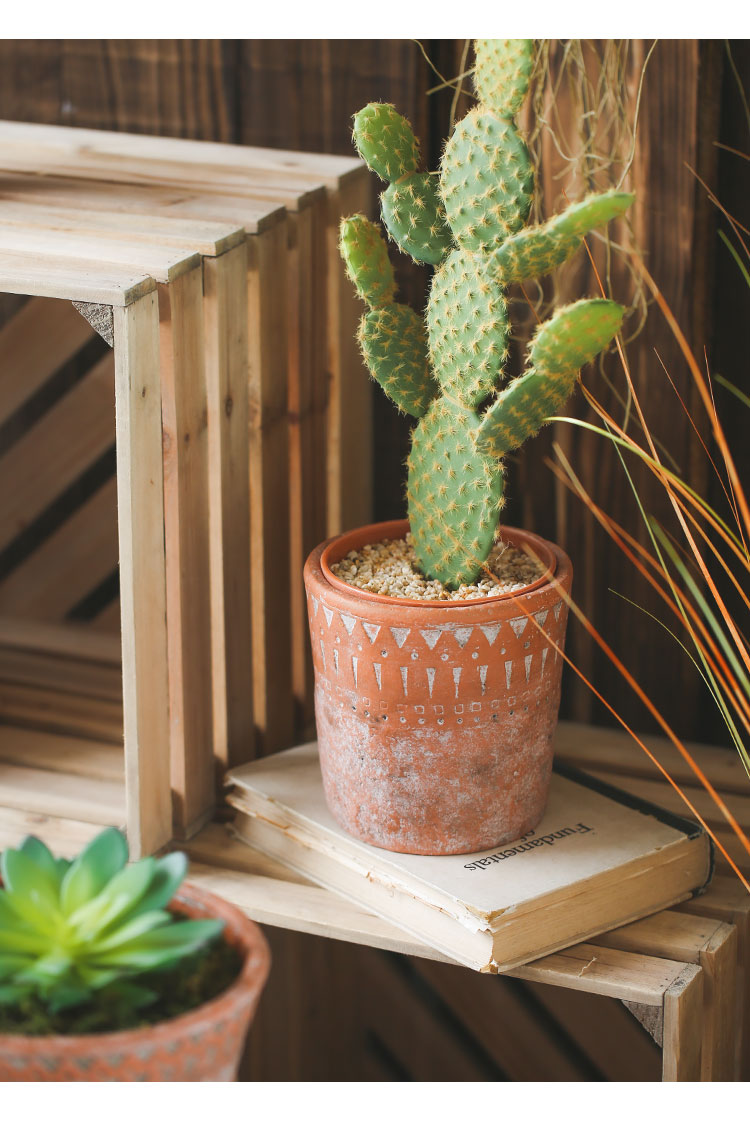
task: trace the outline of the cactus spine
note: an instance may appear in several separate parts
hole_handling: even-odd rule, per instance
[[[417,561],[424,573],[452,588],[475,580],[495,541],[503,498],[502,457],[535,433],[569,396],[581,366],[596,356],[620,329],[624,308],[608,300],[582,300],[555,312],[531,340],[525,372],[498,392],[507,357],[508,320],[504,289],[509,283],[549,272],[576,252],[586,232],[624,213],[634,197],[614,191],[590,195],[539,227],[525,227],[533,199],[533,174],[529,154],[513,120],[526,95],[533,62],[532,40],[480,40],[475,42],[477,106],[456,126],[445,148],[438,178],[418,171],[420,149],[408,122],[389,105],[369,104],[355,117],[354,141],[369,167],[390,183],[381,199],[382,217],[391,237],[412,257],[436,265],[426,313],[427,334],[414,311],[394,301],[395,283],[385,244],[375,225],[358,215],[342,221],[340,246],[350,277],[369,308],[360,325],[359,340],[369,371],[401,409],[417,417],[408,464],[409,519]]]

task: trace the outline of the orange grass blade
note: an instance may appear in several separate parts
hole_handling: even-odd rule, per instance
[[[632,536],[607,515],[595,504],[573,472],[558,445],[555,445],[558,456],[565,465],[568,478],[552,463],[552,469],[562,483],[577,494],[613,541],[665,602],[676,617],[690,632],[691,626],[673,598],[637,557],[634,550],[647,560],[653,571],[662,576],[676,592],[679,600],[689,615],[692,625],[701,635],[710,649],[712,654],[707,653],[696,643],[715,677],[737,712],[746,730],[750,733],[750,701],[742,692],[736,679],[717,645],[694,606],[682,589],[667,575],[659,562]]]
[[[750,841],[698,765],[653,703],[571,597],[564,591],[554,577],[549,581],[641,700],[676,747],[738,837],[746,852],[750,855]],[[668,772],[611,705],[565,653],[561,647],[555,643],[543,627],[536,624],[538,629],[555,649],[644,751],[675,790],[705,830],[743,884],[750,894],[750,884],[716,835]],[[519,599],[510,596],[521,610],[524,606]],[[533,551],[527,547],[526,552],[535,557]]]

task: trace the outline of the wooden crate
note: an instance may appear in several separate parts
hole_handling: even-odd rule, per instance
[[[80,191],[80,178],[88,179],[91,207],[102,207],[111,187],[104,180],[159,189],[167,206],[187,214],[181,193],[210,195],[222,212],[205,203],[203,215],[229,217],[230,203],[272,201],[285,206],[289,213],[287,326],[277,328],[288,344],[287,403],[279,404],[280,383],[273,379],[260,389],[251,416],[277,457],[275,473],[255,474],[257,527],[261,528],[264,569],[254,571],[256,720],[262,753],[285,747],[312,722],[312,676],[301,573],[305,556],[324,536],[371,519],[372,438],[370,432],[370,389],[356,345],[355,330],[360,310],[337,250],[339,217],[344,213],[370,210],[370,180],[361,162],[356,159],[132,135],[1,122],[2,166],[10,171],[0,177],[0,200],[33,198],[50,205]],[[277,465],[282,439],[278,418],[286,414],[289,498],[284,507]],[[224,743],[230,763],[247,759],[246,750],[229,741]],[[290,593],[288,610],[277,597],[280,585]],[[41,180],[23,176],[35,170],[45,173]],[[282,521],[288,509],[289,523],[285,537]],[[291,682],[279,675],[291,666]]]
[[[36,812],[75,814],[92,823],[126,823],[134,855],[160,847],[172,834],[169,753],[169,730],[161,406],[163,363],[160,356],[158,286],[151,274],[123,263],[110,263],[85,249],[77,256],[46,244],[41,252],[18,245],[0,250],[0,293],[35,296],[21,313],[31,346],[30,383],[39,389],[51,371],[56,349],[61,362],[81,338],[79,323],[89,327],[75,310],[75,329],[68,329],[71,299],[111,309],[114,371],[109,393],[110,439],[115,436],[122,631],[122,703],[112,703],[112,678],[117,669],[114,647],[96,632],[3,622],[3,657],[0,804]],[[12,483],[5,477],[4,497],[13,508],[17,492],[25,507],[16,511],[5,527],[10,539],[41,510],[49,514],[48,471],[52,477],[52,493],[87,469],[89,439],[99,428],[89,420],[81,424],[84,440],[74,431],[62,453],[53,449],[54,429],[45,446],[35,444]],[[23,382],[24,370],[12,346],[19,325],[12,322],[3,330],[2,355],[18,365],[1,366],[4,423],[18,423],[32,390]],[[117,743],[82,738],[79,718],[88,719],[88,728],[119,736]],[[38,656],[46,672],[39,687],[23,667]],[[13,458],[12,436],[5,430],[9,446],[2,463]],[[89,683],[86,668],[102,677],[98,686]],[[72,653],[76,663],[63,674]],[[95,383],[110,379],[97,371]],[[81,678],[78,688],[64,685]],[[196,265],[188,259],[185,275]]]
[[[7,252],[39,253],[44,247],[62,255],[76,252],[149,270],[156,280],[159,309],[165,506],[165,544],[171,779],[176,829],[187,835],[207,820],[213,810],[215,779],[210,663],[211,647],[210,525],[209,512],[210,453],[218,469],[214,493],[221,496],[221,446],[223,435],[217,410],[209,411],[206,370],[212,368],[215,382],[228,367],[218,342],[228,337],[226,318],[232,314],[231,331],[243,345],[247,338],[245,304],[233,312],[225,297],[206,304],[204,329],[203,268],[215,279],[231,271],[246,283],[246,239],[244,229],[216,223],[166,220],[97,212],[93,219],[76,210],[60,210],[52,221],[44,208],[18,204],[0,217],[0,247]],[[22,434],[6,455],[6,475],[23,485],[6,525],[6,536],[15,522],[29,522],[42,508],[114,438],[106,359],[94,373],[100,395],[93,399],[96,448],[80,422],[92,413],[92,375],[74,385],[68,396],[54,402],[39,425]],[[106,485],[96,495],[96,508],[74,513],[75,531],[57,532],[56,543],[73,542],[73,554],[81,552],[81,532],[105,537],[114,520],[111,486]],[[36,562],[36,571],[56,593],[59,613],[65,595],[56,581],[54,546],[46,546],[47,568]],[[247,609],[245,684],[250,685],[248,568],[238,589]],[[6,717],[17,719],[20,706],[13,687]],[[239,481],[245,491],[237,511],[247,517],[247,473]],[[16,571],[15,589],[23,591],[26,573],[22,559]],[[34,681],[33,658],[27,653],[26,686]],[[241,402],[245,397],[245,374],[238,375]],[[27,599],[27,615],[36,615],[34,598]],[[23,474],[36,458],[39,473]],[[242,623],[242,607],[233,609],[239,627]],[[56,455],[58,466],[48,467],[49,453]],[[48,452],[48,460],[38,461],[39,450]],[[210,431],[214,434],[213,452],[208,451]]]

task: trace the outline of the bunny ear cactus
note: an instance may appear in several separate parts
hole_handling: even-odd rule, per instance
[[[341,248],[350,277],[370,309],[361,322],[358,338],[370,372],[401,409],[419,418],[412,437],[407,490],[410,526],[417,563],[425,574],[452,589],[475,580],[494,543],[503,501],[502,457],[536,433],[548,417],[560,409],[572,391],[580,367],[595,357],[619,331],[625,310],[611,300],[583,300],[555,312],[530,343],[525,372],[497,393],[508,356],[509,325],[504,289],[513,282],[546,274],[574,254],[586,233],[625,213],[634,196],[615,191],[590,195],[540,226],[525,227],[533,199],[534,179],[530,156],[514,120],[527,92],[534,61],[532,40],[477,40],[474,81],[479,103],[457,124],[445,147],[438,178],[418,172],[419,147],[408,122],[389,105],[371,104],[355,116],[354,139],[361,156],[378,175],[391,182],[381,199],[383,222],[400,247],[417,259],[436,265],[426,313],[427,336],[410,308],[394,302],[395,284],[385,245],[376,227],[360,215],[341,222]]]

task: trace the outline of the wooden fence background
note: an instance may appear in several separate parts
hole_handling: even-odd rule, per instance
[[[248,1049],[248,1073],[266,1079],[646,1079],[658,1075],[658,1052],[633,1020],[613,1002],[590,1002],[576,1031],[563,991],[552,992],[274,931],[275,971]],[[445,137],[451,93],[425,94],[438,80],[412,41],[331,41],[7,40],[0,43],[0,118],[130,131],[344,154],[350,153],[350,116],[368,100],[392,101],[410,119],[433,168]],[[706,348],[714,369],[746,389],[750,328],[741,278],[717,232],[718,214],[696,174],[743,224],[750,227],[750,163],[729,150],[750,151],[750,129],[738,84],[750,92],[750,43],[713,41],[674,40],[657,43],[646,72],[632,179],[639,194],[636,229],[645,260],[698,354]],[[648,595],[578,502],[563,495],[544,463],[555,437],[565,443],[574,466],[598,502],[627,528],[643,533],[635,503],[612,454],[595,436],[559,429],[541,434],[510,467],[507,520],[564,543],[576,566],[575,596],[625,662],[631,666],[679,731],[692,739],[723,740],[699,675],[670,639],[610,589],[650,606]],[[686,369],[663,321],[653,312],[628,357],[651,424],[693,483],[718,502],[700,442],[689,427],[659,366],[656,350],[681,391],[689,389]],[[375,518],[403,514],[402,479],[409,427],[373,388]],[[654,729],[614,672],[600,663],[586,634],[571,624],[569,651],[607,697],[643,729]],[[607,722],[607,716],[581,684],[568,679],[562,715],[582,721]],[[745,421],[732,400],[717,391],[740,471],[750,483]],[[463,44],[446,40],[424,42],[425,53],[445,76],[457,73]],[[425,300],[428,271],[399,260],[402,296],[418,305]],[[635,98],[639,66],[652,42],[633,41],[628,56],[628,82]],[[647,510],[664,515],[664,501],[643,482]],[[579,395],[573,411],[586,411]]]

